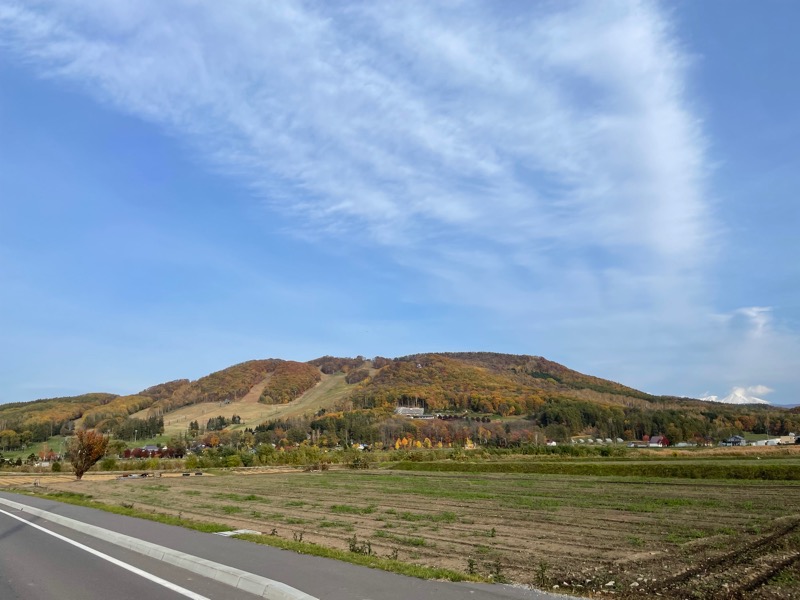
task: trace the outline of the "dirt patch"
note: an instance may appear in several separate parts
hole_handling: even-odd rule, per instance
[[[55,474],[49,472],[40,474],[34,473],[0,473],[0,489],[4,488],[23,487],[41,487],[48,489],[61,484],[68,484],[72,482],[76,482],[74,474],[67,472],[60,474]],[[118,478],[117,474],[98,472],[89,472],[84,475],[84,481],[106,481]]]
[[[353,548],[424,565],[485,574],[494,578],[568,593],[630,597],[658,594],[666,598],[799,598],[798,557],[800,553],[800,484],[793,482],[751,482],[660,480],[545,475],[327,471],[309,472],[276,470],[245,475],[228,471],[218,476],[125,480],[47,481],[47,487],[90,495],[100,501],[228,524],[233,529],[250,529],[273,535],[344,549]]]

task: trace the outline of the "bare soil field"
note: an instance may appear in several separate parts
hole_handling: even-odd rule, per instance
[[[91,495],[97,501],[229,525],[231,529],[251,529],[282,538],[394,557],[408,562],[482,574],[493,579],[586,596],[631,598],[654,594],[664,598],[728,598],[785,599],[800,598],[800,482],[778,482],[484,473],[425,473],[382,470],[306,472],[277,469],[245,476],[237,471],[223,471],[214,476],[127,480],[87,478],[84,482],[42,479],[41,484],[50,489]]]

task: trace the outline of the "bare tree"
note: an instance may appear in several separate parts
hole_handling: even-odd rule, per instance
[[[66,456],[71,463],[77,479],[80,480],[85,472],[86,472],[103,457],[106,452],[109,442],[109,438],[92,430],[76,430],[74,437],[69,440],[66,452]]]

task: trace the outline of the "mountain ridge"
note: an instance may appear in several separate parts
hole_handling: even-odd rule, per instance
[[[699,399],[650,394],[616,382],[582,373],[540,356],[481,352],[418,353],[394,358],[349,358],[325,356],[305,362],[263,358],[239,363],[194,380],[178,379],[148,387],[133,395],[95,394],[0,405],[0,429],[38,442],[57,432],[67,434],[76,427],[93,427],[105,432],[143,430],[166,422],[168,431],[180,434],[192,420],[240,414],[234,427],[253,427],[269,420],[294,418],[302,414],[342,414],[368,411],[388,420],[398,406],[422,406],[430,413],[492,415],[503,418],[527,419],[542,426],[561,427],[561,437],[591,430],[606,431],[603,437],[640,436],[665,431],[686,439],[726,427],[734,431],[780,426],[800,428],[795,412],[765,405],[727,406]],[[244,397],[251,398],[247,407],[238,405]],[[303,400],[314,389],[314,399]]]

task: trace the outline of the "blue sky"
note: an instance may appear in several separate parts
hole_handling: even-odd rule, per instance
[[[736,387],[780,405],[800,403],[800,223],[798,166],[800,41],[790,28],[800,20],[800,6],[790,1],[618,2],[296,2],[0,1],[0,403],[97,391],[128,393],[177,377],[195,378],[246,359],[274,357],[304,361],[323,355],[397,356],[426,351],[493,351],[546,356],[569,367],[659,394],[724,396]]]

